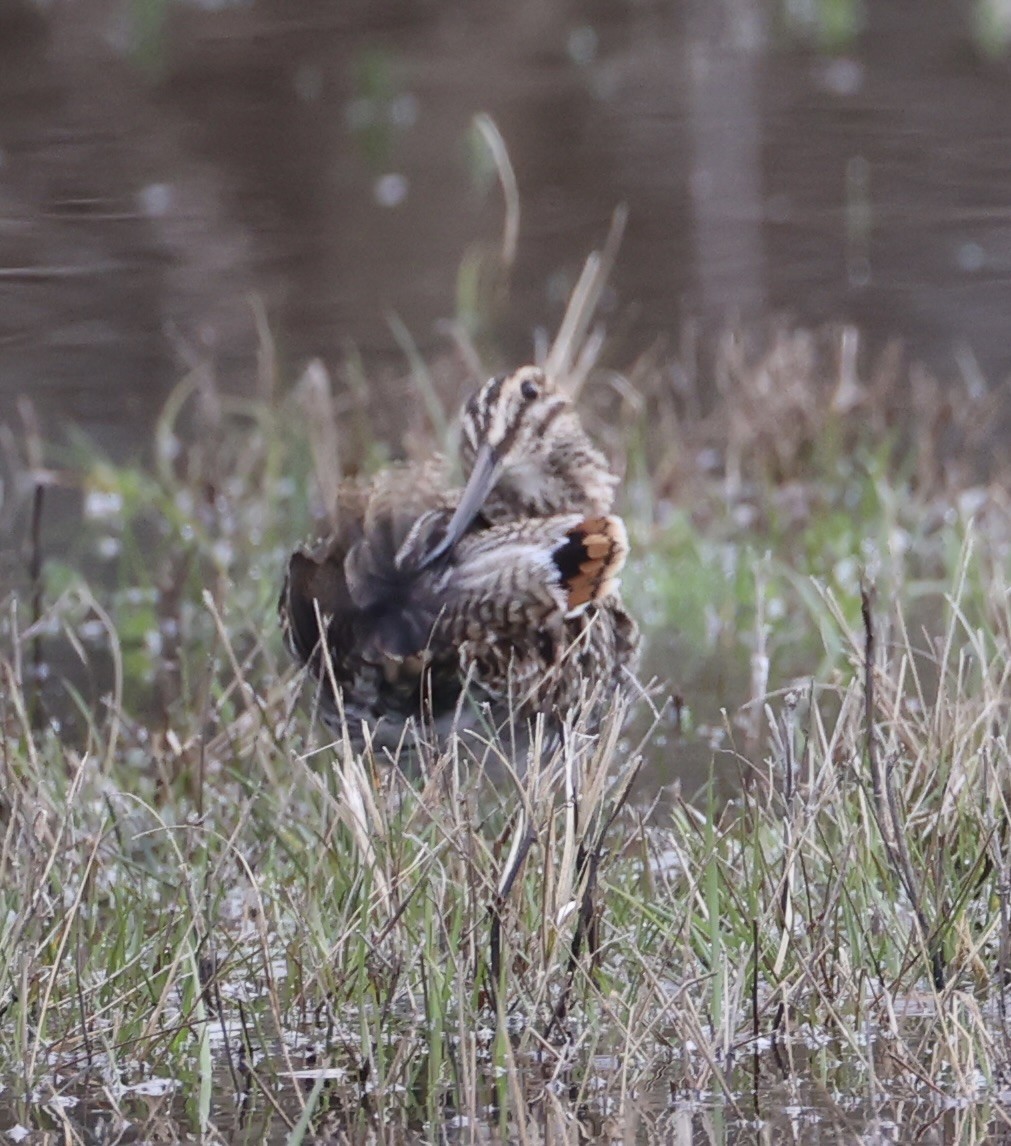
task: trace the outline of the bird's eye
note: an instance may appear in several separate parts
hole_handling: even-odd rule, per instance
[[[539,390],[536,384],[531,379],[525,379],[521,385],[521,395],[527,401],[534,401],[539,395]]]

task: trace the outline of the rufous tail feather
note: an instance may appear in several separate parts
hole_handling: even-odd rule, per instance
[[[617,589],[619,575],[624,565],[628,551],[627,534],[622,520],[615,516],[586,518],[567,533],[567,542],[553,555],[561,572],[567,603],[567,612],[571,614],[593,601],[606,597]]]

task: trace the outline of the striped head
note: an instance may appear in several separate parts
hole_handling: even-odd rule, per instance
[[[465,534],[479,513],[492,523],[570,513],[596,517],[609,513],[618,479],[605,458],[585,434],[571,400],[538,367],[525,366],[510,374],[493,377],[469,400],[462,417],[461,455],[469,477],[441,542],[425,557],[425,565],[444,555]]]
[[[482,513],[492,521],[561,513],[608,514],[618,480],[603,455],[586,436],[572,401],[538,368],[527,365],[508,375],[500,375],[487,382],[469,401],[463,413],[461,452],[468,475],[468,492],[473,486]]]

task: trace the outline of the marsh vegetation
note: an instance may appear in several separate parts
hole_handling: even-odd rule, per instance
[[[265,332],[257,395],[238,402],[218,390],[210,362],[196,359],[161,416],[146,465],[117,465],[85,443],[43,444],[27,421],[5,435],[4,512],[24,543],[19,583],[4,598],[0,890],[1,1116],[9,1134],[92,1142],[193,1134],[235,1140],[537,1139],[681,1132],[710,1141],[844,1139],[901,1124],[904,1141],[982,1141],[1004,1125],[1010,1056],[1005,1006],[1011,926],[1008,831],[1009,516],[1004,458],[991,448],[1005,399],[965,378],[935,380],[892,347],[869,360],[852,329],[816,332],[776,327],[728,333],[715,347],[587,371],[582,402],[590,429],[624,466],[634,554],[624,590],[649,632],[656,683],[630,726],[618,710],[579,770],[536,750],[521,776],[503,748],[460,740],[417,764],[353,751],[312,724],[280,646],[274,609],[285,553],[313,529],[331,466],[370,468],[380,462],[363,380],[349,363],[336,384],[316,365],[288,392]],[[442,442],[468,374],[456,355],[416,366],[400,384],[414,396],[406,448],[423,452]],[[58,561],[39,545],[49,496],[70,486],[81,494],[73,548]],[[692,781],[684,760],[704,760],[709,778]],[[715,400],[703,402],[701,376],[715,380]]]
[[[1007,1136],[1011,1058],[1006,999],[1011,940],[1008,746],[1011,520],[1007,450],[1007,5],[994,0],[911,8],[846,0],[640,5],[376,6],[269,0],[238,4],[13,0],[0,8],[0,299],[0,1132],[24,1142],[615,1140],[984,1142]],[[607,291],[598,272],[563,327],[551,365],[579,382],[585,424],[620,469],[633,550],[622,590],[648,636],[643,689],[578,760],[547,744],[517,762],[512,746],[453,739],[441,753],[359,753],[322,730],[280,644],[275,603],[288,552],[320,530],[339,475],[374,472],[395,455],[456,454],[454,415],[475,381],[546,346],[613,203],[628,201],[631,221]],[[761,318],[786,304],[797,324]],[[861,328],[816,326],[844,314]],[[717,333],[734,312],[755,321]]]

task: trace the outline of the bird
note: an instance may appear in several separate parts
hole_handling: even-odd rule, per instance
[[[640,645],[639,629],[620,599],[620,575],[629,550],[625,524],[611,510],[619,478],[586,433],[570,396],[538,367],[528,366],[489,379],[466,404],[461,416],[460,455],[466,482],[455,489],[445,460],[394,464],[368,480],[346,480],[339,490],[331,533],[314,547],[297,549],[290,557],[278,606],[288,650],[317,683],[321,714],[328,727],[348,730],[353,742],[398,747],[409,725],[440,740],[449,728],[475,725],[498,732],[542,717],[556,732],[591,693],[597,698],[592,720],[635,675]]]

